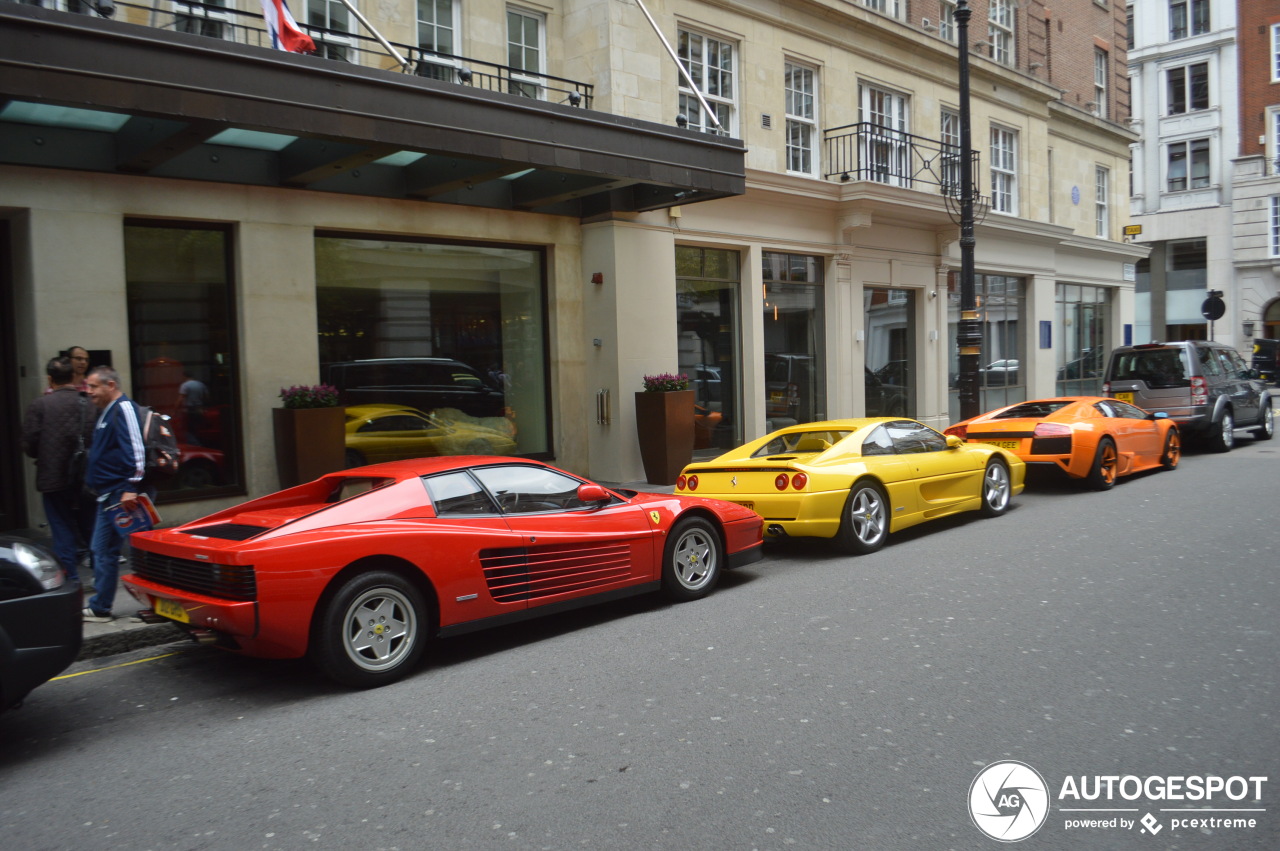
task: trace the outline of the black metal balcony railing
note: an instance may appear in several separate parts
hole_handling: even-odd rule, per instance
[[[959,147],[870,123],[863,122],[830,129],[824,133],[824,178],[843,181],[868,181],[914,189],[936,188],[939,194],[949,197],[959,197],[963,168],[962,151]],[[978,175],[979,152],[971,149],[971,174]]]
[[[462,85],[587,108],[592,107],[593,85],[468,57],[440,53],[423,47],[389,42],[409,64],[402,67],[374,37],[299,22],[299,28],[311,36],[316,45],[316,55],[333,61],[402,71]],[[271,43],[262,15],[195,0],[176,2],[159,0],[151,6],[116,1],[114,17],[118,20],[243,44],[270,47]],[[94,14],[89,5],[79,0],[72,0],[72,11]]]

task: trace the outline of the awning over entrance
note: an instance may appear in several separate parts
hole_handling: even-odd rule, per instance
[[[744,149],[741,141],[448,82],[25,5],[0,3],[0,163],[281,187],[458,204],[579,217],[650,210],[741,194],[745,192]]]

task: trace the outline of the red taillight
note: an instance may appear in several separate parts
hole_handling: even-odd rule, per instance
[[[682,490],[686,488],[687,479],[685,474],[679,475],[676,483],[676,487],[678,490]]]
[[[1191,377],[1191,405],[1200,405],[1207,404],[1208,400],[1207,385],[1206,380],[1203,376]]]
[[[791,486],[796,490],[802,490],[807,484],[808,479],[806,474],[802,472],[798,472],[792,477]]]
[[[953,435],[958,437],[963,440],[967,439],[967,424],[958,424],[947,428],[944,432],[945,435]]]
[[[1034,429],[1034,436],[1039,437],[1045,437],[1071,435],[1071,427],[1062,424],[1041,422],[1036,425]]]
[[[691,475],[687,477],[686,486],[689,491],[694,491],[698,488],[699,481],[697,475]]]
[[[788,475],[785,473],[780,473],[775,479],[775,486],[778,491],[783,491],[787,488],[789,481]]]

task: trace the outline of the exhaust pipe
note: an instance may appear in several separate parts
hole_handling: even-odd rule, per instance
[[[211,630],[199,628],[193,628],[188,630],[189,636],[194,642],[200,645],[208,645],[217,643],[219,639],[218,634]]]
[[[779,524],[771,524],[765,529],[768,535],[776,537],[786,537],[787,533],[783,527]]]

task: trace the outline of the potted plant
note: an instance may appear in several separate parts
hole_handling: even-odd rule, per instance
[[[658,484],[674,484],[684,466],[691,461],[694,443],[695,393],[690,388],[687,374],[665,374],[643,376],[644,390],[635,394],[638,439],[647,482]]]
[[[284,406],[273,410],[273,421],[278,475],[281,487],[291,487],[344,468],[345,462],[345,408],[339,404],[339,390],[333,385],[297,385],[281,389],[279,394]]]

